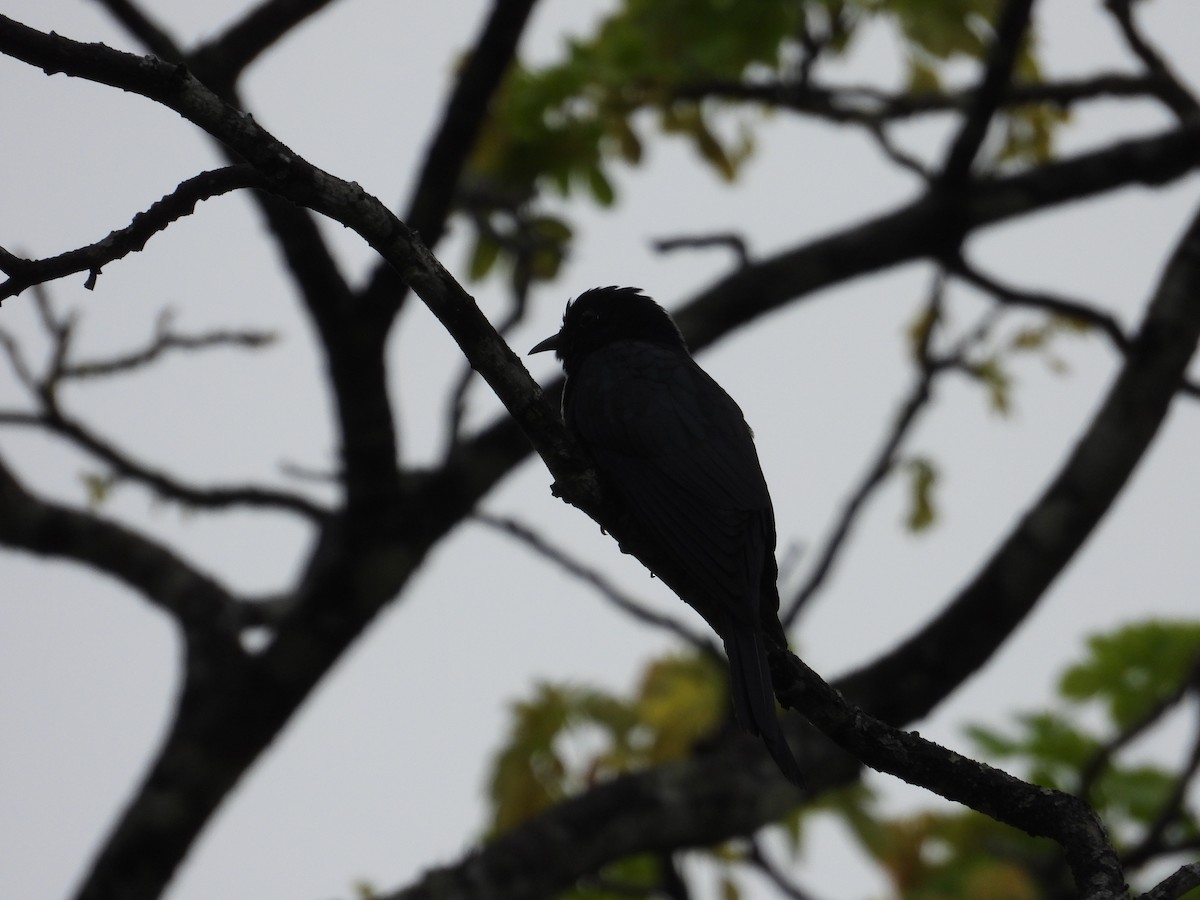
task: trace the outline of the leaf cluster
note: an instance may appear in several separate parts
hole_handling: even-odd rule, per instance
[[[1088,638],[1086,656],[1065,671],[1058,684],[1060,702],[1050,709],[1018,714],[1007,729],[973,724],[967,732],[981,753],[1047,787],[1087,794],[1119,843],[1134,845],[1169,812],[1164,840],[1182,847],[1200,841],[1200,809],[1175,795],[1188,773],[1118,754],[1128,738],[1196,688],[1200,648],[1200,622],[1149,621]],[[509,738],[496,757],[491,783],[491,835],[498,835],[601,778],[682,757],[722,722],[727,701],[722,672],[710,657],[693,654],[666,657],[650,663],[634,696],[626,699],[588,688],[539,684],[532,699],[515,704]],[[974,811],[927,811],[897,818],[880,812],[875,793],[862,783],[832,791],[778,823],[794,858],[802,851],[806,822],[814,815],[831,815],[843,822],[870,859],[884,872],[898,897],[922,900],[962,897],[1031,900],[1070,891],[1070,879],[1052,842],[1035,839]],[[612,897],[651,896],[663,882],[666,861],[649,855],[614,862],[594,881],[579,886],[568,896],[596,900]],[[740,896],[742,867],[752,859],[743,848],[727,845],[702,851],[716,866],[722,896]]]
[[[907,93],[940,93],[952,62],[984,59],[998,0],[963,0],[934,4],[917,0],[626,0],[589,35],[568,41],[561,60],[541,67],[515,64],[494,99],[488,121],[474,150],[459,202],[476,226],[469,268],[472,278],[484,278],[502,257],[520,265],[522,250],[535,280],[553,279],[569,249],[572,227],[560,217],[530,209],[547,189],[564,198],[580,193],[605,208],[617,201],[614,166],[641,164],[648,130],[683,139],[718,178],[732,182],[755,150],[755,130],[764,113],[714,97],[706,86],[773,83],[806,90],[814,62],[846,54],[856,35],[874,19],[890,24],[907,63]],[[1001,112],[997,161],[1046,160],[1051,155],[1054,130],[1065,114],[1049,105],[1027,105]],[[1032,37],[1023,46],[1015,74],[1020,82],[1035,83],[1042,77]]]

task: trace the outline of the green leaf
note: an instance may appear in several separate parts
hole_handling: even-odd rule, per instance
[[[991,408],[1002,415],[1008,415],[1011,411],[1011,378],[1002,365],[999,356],[992,356],[980,362],[968,364],[966,368],[967,373],[982,383],[987,389]]]
[[[655,737],[649,749],[649,761],[656,763],[685,756],[699,740],[719,727],[725,716],[727,693],[725,673],[710,658],[696,654],[666,657],[653,663],[647,668],[640,687],[637,705],[639,721],[651,728]]]
[[[469,277],[472,281],[478,281],[484,278],[491,270],[499,257],[500,249],[500,244],[486,234],[478,234],[470,258],[468,273]]]
[[[611,183],[601,168],[597,165],[590,168],[586,171],[586,175],[588,186],[593,197],[599,205],[606,207],[612,206],[615,200],[615,192]]]
[[[106,502],[119,479],[114,473],[101,474],[84,472],[80,476],[86,491],[88,508],[93,511],[97,510]]]
[[[1107,707],[1109,715],[1120,728],[1138,719],[1163,698],[1175,691],[1191,677],[1200,663],[1200,622],[1154,620],[1127,626],[1112,633],[1094,635],[1088,639],[1089,659],[1066,670],[1059,686],[1062,695],[1076,701],[1099,701]]]
[[[911,532],[918,533],[926,530],[936,522],[937,511],[933,495],[938,477],[937,469],[928,457],[915,457],[907,461],[906,466],[910,475],[910,495],[909,510],[906,520],[906,525]]]

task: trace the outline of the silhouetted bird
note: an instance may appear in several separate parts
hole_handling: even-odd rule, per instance
[[[672,578],[668,584],[705,618],[723,640],[730,665],[730,689],[735,716],[742,727],[761,738],[785,777],[798,784],[801,775],[780,728],[764,641],[764,628],[783,639],[778,619],[777,565],[774,556],[776,536],[772,505],[750,430],[738,405],[692,358],[681,334],[666,310],[634,288],[605,287],[588,290],[567,306],[560,332],[536,345],[529,353],[554,350],[567,375],[563,399],[564,422],[590,451],[604,483],[617,494],[635,520],[656,537],[675,565],[687,573],[685,582]]]

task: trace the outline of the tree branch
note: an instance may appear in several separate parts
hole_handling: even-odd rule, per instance
[[[134,459],[78,422],[55,408],[42,414],[37,414],[0,410],[0,425],[17,426],[42,429],[59,436],[92,455],[109,467],[116,477],[143,485],[160,498],[177,502],[189,508],[214,510],[241,507],[278,510],[296,513],[314,522],[322,522],[332,515],[329,511],[297,494],[254,486],[198,487],[184,483],[163,471],[154,469]]]
[[[30,286],[85,271],[89,274],[84,286],[93,289],[103,266],[134,252],[141,251],[151,237],[164,230],[172,223],[193,213],[198,202],[240,189],[263,186],[263,179],[252,166],[236,165],[221,169],[204,172],[184,181],[172,192],[134,216],[130,225],[112,232],[96,243],[49,258],[38,260],[22,259],[0,248],[0,270],[10,277],[0,285],[0,304],[6,298],[17,295]]]
[[[230,91],[242,73],[258,56],[306,19],[329,5],[332,0],[265,0],[227,28],[223,33],[188,53],[190,63],[202,78],[220,95]]]
[[[1152,889],[1138,896],[1135,900],[1179,900],[1190,891],[1200,886],[1200,861],[1182,866]]]
[[[952,781],[935,786],[1033,833],[1049,835],[1063,844],[1083,896],[1126,897],[1119,864],[1092,810],[1078,798],[1041,790],[888,729],[868,716],[898,725],[917,719],[962,682],[1021,621],[1101,518],[1156,435],[1200,334],[1200,219],[1197,215],[1183,236],[1162,278],[1121,371],[1099,412],[1055,479],[980,572],[935,621],[881,660],[838,682],[836,688],[863,708],[855,711],[781,648],[771,648],[778,689],[871,764],[932,788],[943,769]],[[711,844],[733,833],[747,833],[780,817],[779,806],[765,804],[749,823],[743,820],[737,790],[750,790],[763,803],[794,802],[787,790],[762,790],[738,780],[759,769],[724,758],[703,758],[678,766],[622,778],[562,804],[447,869],[432,873],[418,884],[390,897],[416,900],[454,889],[463,898],[480,897],[485,884],[488,898],[536,898],[560,892],[585,871],[630,853]],[[729,822],[709,822],[704,815],[709,790],[720,791],[733,811]],[[647,798],[669,794],[685,808]],[[784,725],[791,733],[798,724],[793,718]],[[761,747],[749,751],[762,763]],[[809,702],[823,704],[814,714]],[[627,549],[641,549],[622,539]]]
[[[1128,46],[1146,67],[1155,87],[1154,92],[1180,120],[1186,120],[1200,113],[1200,104],[1158,53],[1145,39],[1133,19],[1132,0],[1105,0],[1105,6],[1113,16]]]
[[[147,48],[163,59],[177,59],[177,49],[173,38],[159,26],[138,6],[129,0],[98,0],[99,4],[107,9],[110,13],[127,31]]]
[[[1080,896],[1098,900],[1123,900],[1128,896],[1120,862],[1097,814],[1085,801],[1071,794],[1029,784],[1002,771],[964,757],[913,733],[894,728],[850,705],[835,689],[784,648],[772,645],[769,649],[775,691],[783,704],[800,710],[817,728],[866,765],[932,791],[1035,836],[1051,838],[1062,847]]]
[[[475,513],[474,519],[484,525],[511,536],[579,580],[589,585],[619,609],[641,622],[668,631],[699,650],[715,654],[715,649],[712,641],[693,632],[672,618],[655,613],[640,602],[624,592],[597,571],[581,563],[547,541],[535,531],[512,518],[495,516],[484,513]]]
[[[96,359],[63,365],[58,373],[61,380],[84,379],[123,374],[145,367],[171,351],[190,352],[221,347],[256,349],[269,345],[277,339],[274,333],[249,330],[220,329],[193,335],[176,333],[170,330],[171,310],[165,310],[158,318],[155,336],[141,349],[106,359]]]
[[[224,634],[226,642],[234,642],[230,627],[234,622],[235,600],[228,591],[161,546],[121,525],[38,498],[27,491],[0,459],[0,544],[27,552],[70,560],[93,568],[123,582],[178,622],[186,633]]]
[[[756,102],[807,114],[830,122],[876,125],[945,112],[966,112],[976,95],[974,89],[959,91],[919,91],[912,93],[893,94],[868,86],[823,87],[812,83],[802,84],[792,81],[761,81],[745,82],[711,81],[692,84],[676,92],[679,99],[694,100],[707,98]],[[1032,84],[1010,84],[1000,101],[1003,108],[1044,104],[1067,110],[1082,102],[1112,98],[1138,98],[1156,95],[1158,81],[1150,75],[1133,76],[1120,73],[1102,73],[1090,77]]]
[[[835,564],[857,519],[869,498],[894,469],[898,451],[920,414],[930,401],[934,378],[948,367],[945,362],[935,360],[930,354],[930,343],[941,314],[943,273],[939,273],[938,283],[934,287],[930,301],[922,317],[929,323],[922,333],[915,353],[918,370],[916,381],[895,416],[890,430],[865,475],[844,505],[840,515],[825,541],[807,578],[788,603],[781,605],[781,622],[785,629],[792,627],[803,609],[821,587]]]
[[[1000,13],[981,82],[975,92],[959,131],[953,142],[937,181],[943,189],[954,190],[969,178],[971,166],[982,144],[993,116],[1000,107],[1010,82],[1032,11],[1033,0],[1008,0]]]
[[[437,132],[430,144],[404,219],[429,248],[440,242],[453,207],[454,198],[470,154],[486,122],[490,103],[515,57],[518,43],[524,31],[536,0],[494,0],[488,19],[469,54],[449,100]],[[398,311],[408,287],[397,280],[395,270],[387,265],[380,265],[361,294],[361,302],[367,305],[385,305],[394,312]]]

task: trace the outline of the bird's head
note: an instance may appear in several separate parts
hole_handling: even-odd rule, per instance
[[[569,373],[591,353],[614,342],[637,340],[658,343],[686,351],[686,343],[668,312],[636,288],[608,286],[584,291],[574,302],[568,302],[559,332],[534,346],[529,354],[552,350]]]

